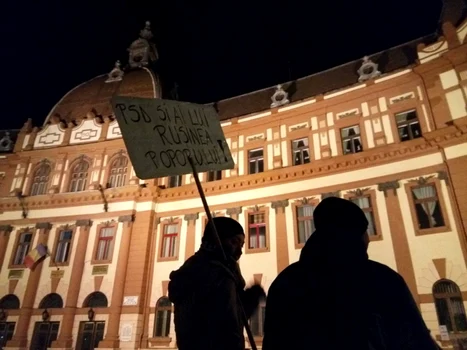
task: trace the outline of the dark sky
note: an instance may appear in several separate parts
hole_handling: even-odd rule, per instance
[[[146,20],[150,20],[160,56],[159,68],[166,82],[178,81],[180,99],[191,102],[206,103],[241,94],[314,73],[432,33],[436,30],[442,4],[441,0],[306,0],[269,1],[257,0],[228,0],[206,1],[200,0],[134,1],[80,0],[5,1],[0,16],[0,61],[2,69],[2,108],[0,129],[20,128],[27,118],[32,118],[34,125],[40,126],[50,110],[61,97],[74,86],[95,76],[109,72],[117,59],[127,63],[127,46],[136,39]]]

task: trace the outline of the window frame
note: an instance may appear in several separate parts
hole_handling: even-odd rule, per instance
[[[371,210],[373,215],[374,224],[376,232],[376,235],[368,235],[370,241],[379,241],[383,239],[382,227],[379,214],[377,200],[377,193],[375,189],[364,189],[360,195],[356,193],[349,192],[345,193],[343,197],[348,200],[360,197],[370,197]]]
[[[82,156],[73,161],[70,166],[68,170],[68,181],[67,192],[70,193],[78,193],[86,191],[89,187],[90,183],[89,182],[90,173],[92,169],[92,163],[91,161],[88,157]],[[72,184],[74,180],[73,176],[74,172],[74,168],[79,164],[82,164],[80,163],[87,163],[87,166],[88,165],[85,179],[85,183],[82,189],[83,190],[75,191],[71,191],[72,187]]]
[[[290,141],[291,145],[291,158],[292,156],[291,162],[292,166],[297,166],[309,164],[311,163],[311,154],[310,141],[308,136],[304,136],[306,137],[301,137],[293,139]],[[303,152],[304,150],[308,150],[309,161],[307,163],[303,162],[296,164],[295,163],[295,152],[298,151],[300,152],[300,156],[302,161],[303,161]],[[303,141],[301,140],[306,140],[308,144],[307,146],[297,148],[296,150],[294,147],[294,143],[296,142]]]
[[[216,171],[210,171],[206,172],[206,182],[211,182],[220,181],[222,180],[224,175],[222,170],[218,170]],[[210,179],[210,174],[213,174],[214,178],[215,179]],[[220,178],[217,178],[216,174],[219,175],[220,173]]]
[[[53,246],[52,255],[50,259],[49,266],[69,266],[71,261],[71,257],[73,250],[73,245],[76,234],[76,226],[74,225],[70,226],[64,225],[63,226],[57,227],[55,231],[55,236]],[[56,262],[56,256],[58,248],[60,241],[60,234],[64,231],[71,231],[72,233],[72,237],[70,241],[70,245],[69,250],[68,257],[66,262]]]
[[[111,222],[109,223],[104,223],[97,225],[95,233],[95,239],[92,258],[91,265],[110,264],[112,263],[115,252],[115,247],[117,239],[118,227],[118,222]],[[100,234],[103,229],[107,229],[109,228],[113,229],[113,233],[111,250],[109,253],[110,258],[103,260],[98,260],[97,255],[99,244],[100,239]]]
[[[340,150],[342,154],[342,155],[346,156],[354,154],[362,153],[363,152],[368,148],[365,143],[363,139],[362,128],[361,124],[357,122],[358,123],[351,123],[353,124],[339,126],[338,132],[340,143]],[[355,152],[345,153],[344,145],[344,141],[347,140],[352,140],[357,137],[359,138],[362,149],[360,152]],[[348,129],[359,126],[359,134],[352,137],[348,137],[344,138],[342,135],[342,131],[345,129]]]
[[[10,262],[8,267],[9,269],[20,268],[22,269],[27,268],[26,267],[23,260],[23,264],[15,264],[15,258],[19,244],[20,238],[23,233],[28,233],[32,234],[30,244],[25,256],[33,249],[36,233],[36,229],[33,227],[27,227],[21,229],[16,232],[16,236],[14,241],[13,250],[10,258]]]
[[[436,281],[433,285],[432,292],[433,300],[435,307],[437,318],[438,324],[441,325],[438,309],[436,306],[436,300],[445,300],[446,302],[447,309],[453,330],[451,332],[448,328],[448,332],[451,334],[456,334],[465,333],[467,330],[461,331],[457,330],[457,325],[456,325],[454,313],[452,311],[451,298],[455,297],[459,297],[461,300],[461,305],[463,309],[463,313],[467,320],[467,316],[464,304],[465,302],[463,297],[463,293],[461,290],[459,285],[453,281],[445,278],[441,278],[440,280]],[[448,282],[453,285],[457,290],[457,292],[451,293],[435,293],[435,287],[439,284]]]
[[[245,224],[245,245],[244,250],[245,254],[259,253],[268,252],[270,251],[270,234],[269,227],[270,229],[269,211],[269,207],[262,207],[260,208],[246,209],[244,216]],[[250,215],[254,215],[256,214],[264,214],[264,218],[266,241],[266,247],[258,248],[250,248],[249,240],[250,238],[249,227],[250,229],[249,219]]]
[[[168,176],[167,179],[167,188],[178,188],[182,186],[183,186],[183,175],[174,175],[172,176]],[[179,185],[177,186],[171,186],[171,179],[173,178],[179,178]]]
[[[181,218],[171,219],[165,220],[158,226],[159,234],[159,238],[157,256],[157,262],[173,261],[177,261],[180,256],[180,246],[181,234],[182,222]],[[162,251],[164,244],[164,239],[166,235],[164,234],[165,228],[169,225],[177,225],[177,231],[175,246],[175,252],[174,256],[164,257],[162,255]]]
[[[108,165],[107,174],[107,178],[105,182],[107,188],[118,188],[126,186],[129,184],[130,175],[131,167],[131,163],[129,158],[127,154],[121,151],[112,156],[109,161]],[[111,179],[114,174],[111,173],[114,168],[119,169],[123,167],[114,167],[113,168],[114,163],[123,158],[127,159],[126,160],[126,165],[122,168],[125,170],[120,173],[120,179],[123,178],[123,182],[118,186],[111,186]]]
[[[246,174],[251,175],[264,173],[266,170],[266,163],[267,159],[266,154],[264,147],[257,147],[247,150],[246,165],[247,165]],[[250,165],[252,158],[255,162],[255,168],[258,169],[258,161],[262,160],[263,164],[263,171],[254,172],[250,172]],[[261,150],[262,152],[262,156],[254,157],[249,157],[252,152],[258,151]]]
[[[434,234],[451,231],[450,221],[447,213],[446,204],[446,200],[450,200],[450,198],[445,199],[443,194],[440,180],[437,178],[430,178],[425,180],[422,185],[419,180],[410,181],[404,184],[406,195],[409,202],[410,212],[413,226],[416,236],[418,236],[430,234]],[[412,194],[412,189],[421,186],[427,186],[429,185],[434,186],[437,194],[439,204],[441,208],[441,213],[443,217],[444,221],[444,226],[422,229],[419,228],[418,218],[416,212],[415,203]],[[449,190],[447,194],[449,197]]]
[[[320,201],[316,198],[311,198],[313,199],[308,199],[307,203],[305,204],[303,200],[298,200],[291,203],[292,212],[293,218],[293,223],[294,241],[295,249],[300,249],[304,247],[305,243],[300,243],[298,238],[299,232],[298,222],[297,209],[305,205],[311,205],[315,207],[319,204]]]
[[[405,142],[412,141],[419,138],[422,138],[423,136],[422,124],[416,107],[415,109],[415,107],[413,108],[398,112],[395,112],[393,115],[395,126],[397,132],[398,140],[400,143]],[[410,113],[411,112],[415,112],[416,116],[416,119],[420,129],[420,136],[415,138],[411,137],[410,136],[408,140],[402,141],[399,132],[399,126],[404,124],[408,125],[412,124],[408,122],[403,123],[399,122],[397,122],[397,116]],[[409,137],[412,133],[411,128],[407,128],[409,129]]]
[[[48,160],[44,159],[38,163],[35,167],[32,173],[30,180],[29,190],[28,192],[30,196],[48,195],[48,192],[50,184],[50,175],[52,174],[53,170],[52,165]],[[36,177],[36,173],[40,171],[43,167],[48,167],[49,171],[46,176],[47,178],[46,182],[42,181],[36,182],[34,181]],[[34,188],[34,185],[39,182],[44,184],[44,193],[38,193],[34,194],[33,192]]]
[[[167,296],[161,296],[157,301],[155,306],[154,315],[153,334],[153,338],[152,336],[153,341],[157,341],[159,343],[170,343],[172,339],[170,335],[171,333],[173,316],[174,314],[174,307]],[[162,312],[166,311],[170,312],[168,323],[169,321],[168,326],[169,327],[167,336],[160,336],[156,335],[157,328],[158,314],[161,310]],[[163,299],[167,299],[170,303],[171,305],[170,307],[166,306],[159,306],[159,305]]]

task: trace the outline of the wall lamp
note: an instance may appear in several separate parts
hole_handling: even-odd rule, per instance
[[[95,312],[91,307],[88,311],[88,317],[89,321],[93,321],[94,320]]]
[[[42,319],[45,323],[46,322],[49,320],[50,316],[49,311],[48,313],[47,309],[44,309],[43,313],[42,311]]]
[[[16,196],[18,199],[20,203],[22,210],[22,216],[24,219],[27,218],[28,213],[27,212],[25,200],[26,196],[20,191],[19,190],[16,194]]]
[[[99,184],[99,185],[98,189],[101,195],[101,197],[104,203],[104,211],[107,212],[108,212],[108,203],[104,193],[105,190],[103,186]]]

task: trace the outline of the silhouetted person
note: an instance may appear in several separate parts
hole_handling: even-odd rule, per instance
[[[213,219],[219,234],[223,247],[228,258],[228,263],[223,259],[210,223],[207,224],[199,251],[185,262],[181,268],[171,273],[168,290],[170,299],[174,304],[174,319],[178,350],[241,350],[245,349],[244,326],[240,305],[240,297],[248,319],[258,306],[260,298],[265,296],[264,291],[258,284],[244,291],[245,282],[242,276],[237,262],[242,254],[245,236],[242,226],[235,220],[225,217],[219,217]]]
[[[266,306],[265,330],[263,342],[263,350],[301,349],[320,350],[362,349],[389,350],[438,350],[437,346],[432,339],[406,283],[400,275],[388,267],[368,259],[367,251],[369,240],[367,233],[368,221],[364,213],[356,204],[340,198],[330,197],[323,200],[316,208],[313,215],[316,229],[302,249],[299,261],[289,266],[278,276],[269,289]]]

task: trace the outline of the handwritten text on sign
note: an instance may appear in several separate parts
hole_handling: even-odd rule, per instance
[[[161,99],[148,99],[124,97],[119,96],[112,99],[113,109],[118,121],[126,146],[137,176],[142,179],[146,179],[191,173],[192,170],[187,158],[192,157],[198,172],[231,169],[235,166],[219,121],[218,115],[212,107]]]

